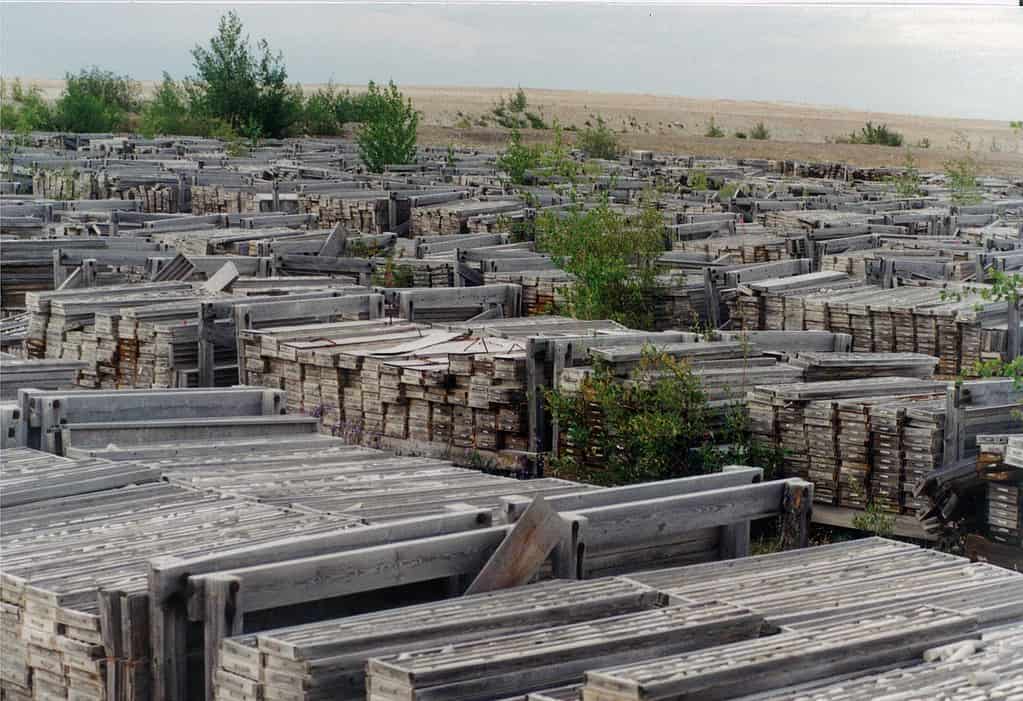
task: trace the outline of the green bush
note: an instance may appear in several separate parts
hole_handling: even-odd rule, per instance
[[[951,193],[952,203],[959,205],[976,205],[983,201],[980,194],[980,187],[977,182],[977,177],[981,170],[973,154],[973,149],[965,137],[961,137],[956,141],[962,152],[958,158],[950,159],[944,162],[945,176]]]
[[[595,158],[613,160],[619,156],[620,150],[618,140],[613,131],[609,128],[601,117],[597,117],[596,127],[588,127],[580,132],[575,143],[588,158]]]
[[[530,128],[542,130],[548,128],[541,115],[528,111],[528,101],[525,93],[520,86],[515,93],[507,98],[501,97],[491,110],[490,116],[499,126],[510,129],[517,129]]]
[[[65,77],[65,87],[54,108],[54,124],[58,129],[75,132],[108,132],[128,129],[130,125],[130,115],[138,111],[141,105],[139,84],[126,76],[120,76],[112,72],[93,67],[79,71],[77,75],[68,73]]]
[[[665,249],[664,225],[660,213],[652,207],[645,207],[638,219],[630,220],[613,210],[604,202],[589,210],[574,208],[565,216],[544,212],[536,220],[536,244],[538,249],[551,255],[561,267],[575,276],[575,282],[567,294],[568,313],[579,319],[612,319],[633,328],[652,329],[654,320],[651,302],[656,285],[655,260]]]
[[[388,164],[405,164],[414,162],[416,151],[416,139],[419,116],[413,107],[411,100],[406,100],[394,83],[390,82],[387,89],[381,90],[373,83],[369,84],[367,99],[373,106],[374,114],[368,115],[364,125],[357,135],[357,141],[361,158],[370,172],[382,172]]]
[[[770,133],[762,121],[756,124],[750,132],[750,137],[755,140],[766,140],[770,139]]]
[[[43,131],[56,129],[54,111],[43,97],[39,88],[33,85],[26,90],[16,78],[9,88],[5,82],[0,81],[0,123],[3,129],[24,134],[33,131]]]
[[[714,138],[721,138],[725,136],[725,132],[716,125],[713,115],[710,119],[707,129],[704,135],[705,137]]]
[[[871,144],[888,146],[893,147],[901,147],[903,144],[903,135],[888,128],[886,124],[875,126],[872,122],[868,121],[859,133],[855,132],[851,133],[848,141],[853,144]]]
[[[513,182],[517,184],[524,183],[527,172],[539,167],[541,152],[538,147],[531,147],[522,143],[521,133],[516,129],[511,135],[508,143],[504,151],[497,159],[497,165],[498,169],[508,174]]]
[[[143,105],[139,128],[140,132],[149,138],[158,135],[196,135],[204,133],[205,126],[194,118],[188,94],[184,87],[177,83],[165,72],[163,78],[152,99]]]
[[[921,186],[921,177],[911,152],[907,150],[903,165],[903,171],[898,175],[890,179],[895,187],[896,193],[901,197],[916,197],[923,194],[923,190]]]

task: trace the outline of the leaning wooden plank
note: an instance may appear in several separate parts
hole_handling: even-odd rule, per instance
[[[502,589],[525,584],[535,575],[552,551],[566,539],[566,524],[555,509],[548,504],[542,496],[537,496],[514,524],[503,541],[466,590],[467,595]]]

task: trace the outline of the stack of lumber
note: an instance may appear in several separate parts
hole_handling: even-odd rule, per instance
[[[316,215],[321,226],[331,227],[340,223],[351,229],[370,234],[379,234],[388,231],[391,224],[389,216],[389,193],[382,191],[355,190],[342,192],[303,192],[298,195],[298,212]]]
[[[586,670],[660,656],[707,648],[756,637],[763,620],[745,609],[724,603],[692,604],[680,603],[670,607],[548,628],[540,631],[506,635],[475,641],[449,644],[372,658],[367,665],[367,701],[387,701],[412,698],[441,698],[464,701],[483,701],[512,694],[519,694],[581,681]]]
[[[567,294],[574,281],[574,276],[562,270],[532,270],[517,272],[485,272],[483,277],[486,284],[509,283],[520,285],[522,289],[522,304],[524,312],[529,316],[551,314],[556,310],[566,308]]]
[[[803,368],[806,382],[817,382],[889,376],[931,379],[938,361],[935,357],[912,353],[842,353],[802,352],[787,361],[793,366]]]
[[[260,212],[260,204],[254,189],[209,184],[211,185],[191,185],[191,212],[197,215],[220,214],[255,213]]]
[[[486,459],[498,459],[502,454],[514,463],[527,450],[526,369],[524,344],[500,338],[465,338],[461,332],[431,332],[417,324],[367,321],[273,328],[241,334],[249,382],[286,390],[289,409],[319,416],[323,430],[366,446],[423,451],[441,457],[478,453]]]
[[[743,234],[734,236],[717,236],[709,238],[679,241],[674,242],[672,250],[703,253],[709,255],[710,260],[727,257],[731,263],[761,263],[786,259],[790,257],[787,251],[787,238],[770,234],[752,236]]]
[[[908,352],[936,356],[940,361],[936,372],[943,376],[954,376],[961,372],[971,373],[977,361],[1002,357],[1006,347],[1006,305],[987,302],[978,290],[967,288],[950,291],[934,287],[899,287],[887,290],[855,283],[840,273],[822,272],[754,282],[743,288],[734,312],[736,324],[745,329],[825,330],[852,334],[854,352]]]
[[[369,659],[420,647],[439,646],[535,631],[636,612],[656,610],[661,596],[651,588],[612,577],[591,581],[556,580],[518,589],[489,593],[273,630],[223,641],[215,675],[217,700],[236,699],[239,693],[251,697],[300,699],[365,699],[365,667]]]
[[[1007,441],[1004,463],[997,472],[989,472],[984,475],[987,482],[988,528],[991,539],[996,542],[1019,546],[1023,545],[1023,439],[1011,436]]]
[[[97,312],[115,309],[121,306],[156,304],[176,298],[195,298],[197,294],[188,283],[173,282],[26,293],[26,310],[31,314],[26,341],[26,356],[32,358],[65,358],[77,360],[81,357],[81,333],[84,328],[93,326]]]
[[[838,496],[838,474],[833,470],[846,460],[851,474],[856,463],[862,466],[870,441],[870,433],[865,415],[852,404],[848,405],[844,418],[839,403],[844,400],[878,398],[890,400],[900,396],[944,395],[946,384],[913,378],[871,377],[861,379],[757,386],[746,396],[753,437],[785,452],[784,464],[787,475],[803,477],[815,483],[815,499],[832,503]],[[847,434],[842,436],[842,418],[846,419]],[[819,483],[821,493],[816,492]]]
[[[148,699],[149,650],[146,564],[151,557],[170,555],[188,556],[284,536],[336,529],[352,523],[341,517],[299,514],[274,507],[157,482],[142,483],[146,472],[129,464],[110,464],[108,484],[130,480],[126,486],[93,491],[104,478],[100,460],[69,466],[65,463],[4,474],[3,483],[12,482],[14,498],[30,499],[25,503],[3,506],[3,583],[5,663],[4,689],[38,698]],[[32,500],[30,494],[49,491],[60,498]],[[75,472],[80,466],[89,479],[75,480]]]
[[[659,274],[653,302],[654,312],[654,326],[655,330],[686,329],[697,327],[707,318],[707,301],[703,275],[677,273]]]
[[[410,219],[410,235],[444,235],[469,233],[468,223],[470,218],[491,214],[509,214],[523,209],[524,205],[516,200],[475,201],[471,200],[458,200],[437,205],[412,207]]]

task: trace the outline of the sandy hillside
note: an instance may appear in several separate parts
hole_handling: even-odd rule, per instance
[[[1006,122],[870,112],[845,108],[775,102],[700,99],[672,96],[533,89],[525,88],[530,110],[541,113],[546,121],[582,128],[599,115],[621,135],[624,145],[707,155],[836,160],[867,166],[901,164],[905,149],[833,143],[871,121],[902,133],[922,169],[939,170],[960,135],[969,141],[986,172],[1023,176],[1023,135],[1015,134]],[[473,126],[501,97],[510,95],[515,88],[400,86],[423,114],[423,140],[434,143],[501,144],[508,138],[502,129]],[[772,134],[769,142],[734,139],[735,131],[747,131],[761,120]],[[63,87],[63,80],[24,80],[39,86],[48,97],[55,98]],[[729,136],[722,139],[703,138],[710,118]],[[143,82],[144,91],[151,91],[155,83]],[[308,92],[322,86],[311,84],[303,86]],[[920,147],[925,140],[930,142],[929,148]],[[540,131],[534,138],[549,136]],[[356,91],[364,86],[349,86]]]

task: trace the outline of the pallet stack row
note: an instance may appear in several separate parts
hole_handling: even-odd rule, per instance
[[[364,445],[414,448],[420,446],[437,454],[478,453],[483,456],[523,453],[528,450],[525,381],[525,356],[521,346],[500,338],[460,338],[458,333],[443,334],[430,344],[427,328],[405,322],[344,322],[330,326],[287,327],[277,341],[272,332],[242,334],[248,382],[286,390],[289,410],[320,416],[322,429]],[[427,338],[418,350],[410,339]]]

